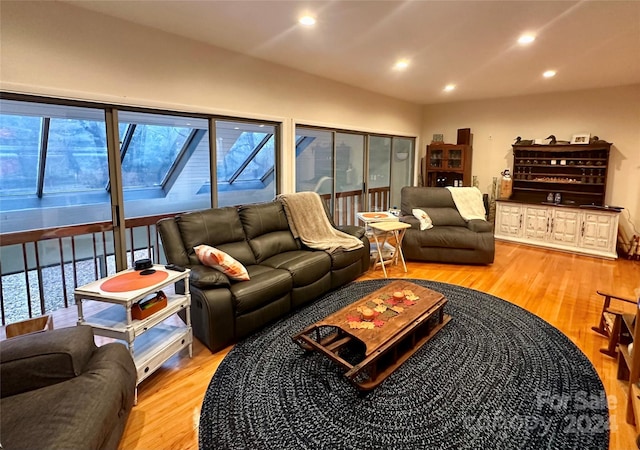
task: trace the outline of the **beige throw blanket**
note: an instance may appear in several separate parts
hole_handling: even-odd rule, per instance
[[[304,244],[310,248],[326,250],[332,252],[340,248],[348,251],[363,247],[363,243],[356,237],[340,231],[334,228],[329,221],[320,197],[316,192],[302,192],[290,194],[281,194],[277,198],[283,205],[294,237],[299,237]]]
[[[467,221],[474,219],[486,220],[485,215],[485,210],[481,191],[475,187],[446,187],[451,193],[454,202],[463,219]]]

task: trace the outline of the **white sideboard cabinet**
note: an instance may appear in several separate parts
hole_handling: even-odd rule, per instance
[[[618,210],[594,209],[587,209],[560,205],[530,204],[507,201],[496,201],[495,239],[509,241],[551,248],[571,252],[611,259],[617,259],[616,244],[619,215]]]

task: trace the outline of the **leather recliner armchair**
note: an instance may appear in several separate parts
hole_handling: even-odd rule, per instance
[[[489,264],[494,261],[495,251],[495,243],[492,223],[477,218],[465,222],[459,212],[448,189],[441,187],[403,187],[401,191],[401,220],[412,225],[406,232],[402,244],[402,250],[405,258],[411,260],[471,264]],[[421,231],[419,221],[412,214],[412,209],[422,209],[429,215],[433,223],[433,228]]]

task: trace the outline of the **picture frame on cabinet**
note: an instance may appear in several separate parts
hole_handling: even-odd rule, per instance
[[[589,144],[590,140],[590,135],[591,134],[588,133],[584,134],[574,134],[571,139],[570,144]]]

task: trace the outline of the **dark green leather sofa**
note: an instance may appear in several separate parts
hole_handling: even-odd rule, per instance
[[[137,374],[133,360],[126,347],[119,343],[110,343],[96,348],[92,329],[88,326],[77,326],[10,338],[0,343],[0,387],[1,391],[0,410],[0,440],[3,449],[72,449],[76,450],[93,449],[117,449],[129,414],[133,406]]]
[[[282,204],[278,201],[234,207],[226,207],[186,213],[161,220],[157,223],[167,261],[190,269],[191,319],[194,335],[214,353],[314,299],[355,279],[368,270],[370,265],[369,242],[362,227],[350,226],[339,229],[361,239],[365,247],[350,251],[339,250],[333,253],[308,248],[292,235]],[[203,244],[210,245],[229,254],[246,267],[250,277],[249,281],[234,281],[218,270],[202,265],[195,254],[194,247]],[[177,290],[183,290],[184,286],[178,283]]]

